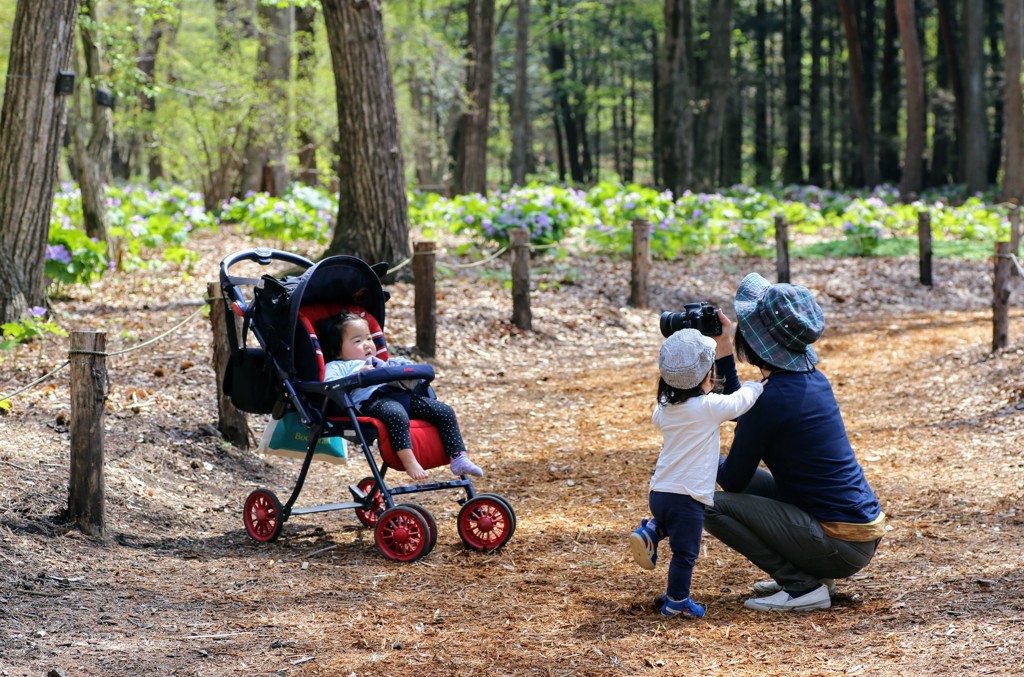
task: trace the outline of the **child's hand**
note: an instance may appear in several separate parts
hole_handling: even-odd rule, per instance
[[[719,320],[722,326],[722,333],[718,336],[713,337],[716,343],[716,351],[715,360],[720,359],[733,353],[733,348],[731,340],[733,324],[730,320],[719,307],[717,314]]]

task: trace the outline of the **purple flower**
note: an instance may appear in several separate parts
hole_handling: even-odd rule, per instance
[[[45,308],[40,306],[34,306],[28,310],[33,318],[39,318],[44,316],[47,312]]]
[[[66,264],[71,263],[73,259],[71,252],[62,244],[55,245],[47,245],[46,258],[49,260],[54,260]]]

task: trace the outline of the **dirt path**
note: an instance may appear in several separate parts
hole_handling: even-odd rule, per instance
[[[648,606],[664,585],[665,569],[644,573],[629,560],[624,538],[644,513],[645,489],[660,441],[649,422],[657,345],[657,312],[624,309],[629,263],[596,259],[539,262],[534,334],[512,330],[499,268],[461,270],[440,282],[438,393],[456,409],[475,458],[489,473],[475,486],[507,496],[518,514],[518,530],[504,551],[486,556],[464,549],[455,530],[455,494],[417,494],[439,522],[438,547],[411,566],[386,562],[350,511],[295,518],[277,543],[257,546],[242,530],[239,507],[251,488],[266,486],[286,496],[298,470],[297,462],[238,450],[208,434],[214,411],[207,325],[197,320],[156,348],[112,361],[106,450],[109,538],[101,543],[83,537],[58,519],[67,499],[67,377],[32,390],[0,423],[0,675],[135,675],[563,675],[1020,674],[1024,669],[1024,575],[1021,564],[1024,529],[1024,313],[1013,311],[1011,351],[992,357],[985,348],[990,340],[984,265],[938,263],[934,291],[913,286],[914,261],[795,261],[794,278],[820,291],[830,325],[820,345],[821,367],[834,384],[855,448],[894,526],[875,560],[860,576],[839,583],[839,598],[831,610],[800,615],[762,615],[741,608],[758,571],[709,536],[694,576],[694,596],[708,605],[708,616],[699,622],[660,621]],[[197,242],[204,252],[190,279],[151,270],[55,304],[66,325],[106,327],[114,349],[149,337],[192,313],[220,256],[245,244],[226,233]],[[657,265],[652,282],[654,309],[671,308],[699,297],[724,305],[745,271],[772,272],[767,262],[710,256],[687,264]],[[344,501],[343,487],[368,473],[364,460],[336,466],[317,465],[300,502]],[[26,383],[59,363],[67,345],[52,341],[0,363],[0,384]],[[412,291],[395,284],[388,322],[392,347],[413,344]]]

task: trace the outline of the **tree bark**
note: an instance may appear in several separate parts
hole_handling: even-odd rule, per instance
[[[466,93],[469,103],[459,120],[458,144],[453,175],[453,191],[457,194],[476,193],[487,194],[487,147],[490,105],[494,70],[495,0],[468,0],[466,9],[468,22],[468,46],[466,80]]]
[[[918,39],[917,24],[914,8],[914,0],[897,0],[895,7],[903,51],[907,88],[907,116],[906,147],[901,192],[905,199],[910,200],[919,195],[923,185],[923,171],[925,136],[925,113],[923,64]]]
[[[82,86],[78,87],[74,95],[74,120],[73,137],[85,232],[91,237],[107,244],[107,257],[113,261],[113,252],[108,232],[109,220],[105,192],[105,187],[112,181],[111,164],[113,141],[113,117],[111,107],[100,103],[100,95],[111,96],[103,70],[103,57],[94,0],[83,0],[81,14],[86,20],[80,22],[80,37],[89,85],[87,91],[90,102],[90,133],[88,143],[85,139],[85,119],[81,102]]]
[[[768,93],[767,18],[766,0],[757,0],[755,34],[756,74],[754,116],[755,149],[754,153],[755,181],[758,185],[764,185],[770,182],[772,173],[771,162],[771,152],[768,133]]]
[[[955,181],[962,181],[964,176],[964,164],[966,156],[966,113],[964,87],[960,68],[959,53],[962,46],[954,32],[953,26],[956,22],[949,4],[949,0],[936,0],[936,6],[939,20],[940,38],[949,85],[953,93],[956,117],[955,137],[957,142]]]
[[[518,12],[516,24],[515,69],[515,85],[511,108],[512,146],[510,170],[512,184],[521,186],[526,184],[528,154],[530,141],[529,116],[528,61],[530,10],[530,0],[517,0]]]
[[[693,170],[693,141],[692,80],[689,37],[690,0],[665,0],[664,8],[666,31],[661,60],[659,101],[660,107],[657,151],[661,158],[661,184],[678,196],[691,187]]]
[[[809,131],[808,154],[808,180],[810,184],[821,187],[825,186],[824,157],[824,124],[822,88],[822,53],[823,23],[822,0],[811,0],[810,5],[811,10],[810,37],[811,67],[809,89]]]
[[[857,131],[857,139],[864,185],[872,187],[878,184],[878,174],[875,157],[872,126],[870,121],[869,102],[866,97],[865,85],[862,73],[862,63],[857,18],[850,0],[839,0],[840,9],[843,19],[849,55],[849,75],[851,90],[851,105],[853,109]]]
[[[803,182],[801,94],[802,82],[802,27],[801,0],[789,0],[787,22],[784,38],[785,108],[786,142],[786,157],[783,168],[783,181],[788,184],[798,184]]]
[[[10,34],[10,57],[7,69],[6,89],[0,114],[0,200],[0,323],[19,319],[28,307],[45,304],[44,265],[53,199],[53,189],[61,156],[61,144],[65,128],[66,97],[55,95],[55,85],[58,71],[67,69],[71,62],[79,0],[53,0],[49,2],[19,0]]]
[[[900,157],[899,112],[901,99],[898,66],[898,49],[902,34],[896,15],[895,0],[885,0],[884,12],[883,53],[879,105],[879,172],[881,181],[894,184],[900,180]]]
[[[566,54],[564,21],[556,18],[556,24],[549,32],[548,50],[549,62],[549,71],[553,80],[555,113],[560,119],[560,125],[564,135],[564,144],[562,150],[572,182],[581,184],[584,179],[583,167],[580,158],[580,138],[579,129],[569,97],[568,88],[569,79],[566,69],[567,61]]]
[[[1024,26],[1022,22],[1024,0],[1006,0],[1004,12],[1005,48],[1005,80],[1004,84],[1005,134],[1005,171],[1003,183],[1003,200],[1016,202],[1019,206],[1024,198],[1024,98],[1020,81],[1024,51]]]
[[[295,32],[297,45],[296,62],[296,81],[312,89],[316,67],[315,32],[314,28],[317,9],[315,5],[295,7]],[[319,181],[319,174],[317,166],[317,145],[313,130],[313,115],[305,106],[296,106],[297,121],[298,155],[300,169],[296,178],[305,185],[317,185]]]
[[[699,149],[696,155],[700,169],[698,173],[698,187],[703,190],[713,189],[717,185],[722,167],[722,143],[728,111],[728,104],[730,92],[732,15],[734,0],[712,0],[709,10],[709,31],[708,60],[706,66],[707,78],[704,84],[702,98],[708,102],[703,114],[702,135],[698,141]]]
[[[989,45],[988,56],[988,81],[985,86],[985,91],[992,108],[992,114],[986,118],[991,121],[987,168],[987,182],[993,185],[997,180],[1003,153],[1004,114],[1003,97],[993,95],[994,92],[1002,92],[1004,88],[1002,78],[1004,70],[1004,57],[1000,52],[1000,33],[1003,33],[1000,0],[986,0],[987,22],[987,33]]]
[[[372,0],[356,3],[346,0],[323,0],[322,4],[334,70],[339,119],[339,163],[345,170],[339,175],[339,210],[334,236],[326,254],[352,254],[370,262],[385,261],[397,263],[409,257],[408,219],[405,176],[392,73],[389,62],[380,0]]]
[[[158,134],[156,130],[155,117],[157,106],[156,98],[143,92],[140,95],[140,105],[143,112],[148,118],[148,130],[143,138],[147,160],[147,174],[150,181],[155,181],[164,177]],[[166,35],[173,35],[176,30],[175,26],[162,19],[158,19],[153,24],[145,40],[137,58],[139,70],[145,77],[147,83],[153,84],[155,80],[156,65],[161,43]]]
[[[968,195],[980,192],[987,188],[987,157],[988,149],[986,111],[984,91],[984,76],[985,64],[983,50],[984,26],[984,11],[983,2],[965,2],[964,15],[964,49],[965,57],[964,80],[965,126],[964,133],[965,143],[964,178]]]

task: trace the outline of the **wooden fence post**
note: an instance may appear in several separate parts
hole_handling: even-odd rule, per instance
[[[104,433],[103,419],[107,382],[105,351],[105,332],[77,331],[71,333],[70,376],[71,411],[70,430],[70,444],[69,517],[84,534],[102,538],[104,534],[104,503],[105,495],[103,465],[104,455],[103,451]]]
[[[424,354],[431,357],[436,355],[436,277],[435,244],[432,240],[414,243],[414,256],[412,264],[414,275],[414,309],[416,328],[416,346]]]
[[[210,305],[210,317],[213,340],[213,366],[215,370],[218,410],[218,419],[217,428],[225,439],[242,449],[249,449],[249,428],[246,414],[235,407],[224,391],[224,377],[233,348],[229,343],[229,337],[226,322],[228,318],[237,323],[236,317],[233,313],[228,317],[220,285],[216,283],[208,283],[207,294]]]
[[[920,284],[927,286],[932,286],[932,238],[931,219],[930,212],[926,210],[918,213],[919,266],[919,274]]]
[[[1011,259],[1009,242],[997,242],[995,246],[994,272],[993,279],[993,329],[992,352],[1006,348],[1008,343],[1009,316],[1010,274],[1012,263]]]
[[[532,317],[530,305],[530,284],[529,280],[530,268],[530,238],[528,230],[524,228],[510,228],[512,292],[513,307],[512,320],[513,324],[519,328],[528,331],[532,329]]]
[[[781,283],[790,283],[789,245],[788,236],[788,225],[784,215],[775,215],[774,219],[777,256],[777,281]]]
[[[645,220],[637,219],[632,222],[632,253],[631,286],[629,305],[636,308],[648,308],[648,281],[651,262],[650,243],[650,224]]]

